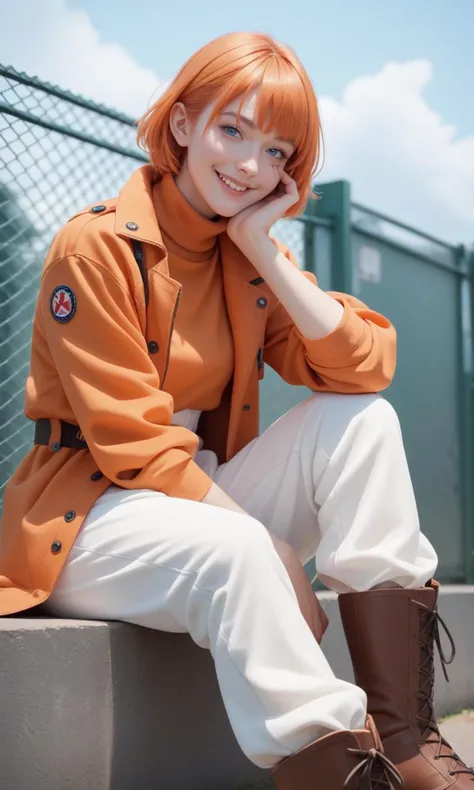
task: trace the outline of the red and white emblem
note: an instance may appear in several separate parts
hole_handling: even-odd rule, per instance
[[[65,285],[60,285],[55,288],[51,296],[50,307],[51,313],[53,318],[60,323],[66,323],[72,318],[76,310],[76,298],[71,288]]]

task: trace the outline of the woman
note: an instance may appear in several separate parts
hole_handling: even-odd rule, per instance
[[[323,293],[312,275],[300,273],[288,251],[267,235],[276,220],[302,212],[310,192],[310,177],[319,157],[320,123],[316,98],[307,75],[294,53],[264,35],[243,33],[221,37],[196,53],[141,121],[138,140],[150,152],[151,164],[135,172],[116,199],[94,205],[71,219],[54,240],[43,273],[35,318],[25,414],[36,423],[35,445],[16,472],[6,491],[1,564],[1,612],[8,615],[46,601],[50,612],[58,616],[120,620],[164,631],[189,632],[196,643],[211,650],[229,719],[242,749],[257,765],[271,768],[278,789],[340,790],[351,775],[353,786],[397,786],[401,772],[409,789],[472,788],[472,776],[439,736],[430,706],[436,602],[436,554],[421,532],[396,415],[378,393],[390,384],[395,364],[395,333],[389,321],[349,295]],[[303,563],[315,556],[321,579],[341,594],[341,608],[359,686],[336,679],[317,644],[326,623],[318,622],[301,578]],[[267,362],[290,384],[305,385],[315,393],[258,437],[258,384]],[[383,752],[371,713],[378,724],[387,756]]]

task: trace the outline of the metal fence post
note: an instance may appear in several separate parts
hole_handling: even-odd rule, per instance
[[[458,388],[459,406],[459,419],[461,472],[460,476],[462,517],[465,557],[464,567],[465,571],[464,583],[472,583],[474,579],[474,518],[473,485],[474,464],[473,449],[474,440],[473,405],[473,355],[472,342],[473,312],[472,295],[474,267],[473,255],[461,244],[456,251],[455,259],[461,275],[458,279],[458,310],[459,384]]]
[[[303,236],[304,250],[304,268],[316,275],[315,244],[315,240],[316,226],[311,222],[312,212],[312,203],[315,201],[309,201],[306,207],[305,212],[301,218],[304,224]]]
[[[474,248],[463,255],[467,275],[465,281],[464,289],[461,293],[461,316],[463,351],[463,384],[461,392],[463,397],[463,413],[462,436],[464,455],[464,466],[463,471],[464,495],[463,499],[464,507],[466,559],[466,583],[474,583],[474,366],[473,336],[474,320]]]
[[[332,259],[331,289],[348,293],[353,293],[353,280],[351,234],[351,187],[348,181],[342,180],[334,182],[318,185],[317,191],[321,198],[317,201],[312,201],[312,207],[316,216],[331,220],[333,224]]]

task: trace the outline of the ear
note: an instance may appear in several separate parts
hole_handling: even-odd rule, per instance
[[[171,108],[169,123],[171,131],[178,145],[184,148],[188,147],[190,139],[191,125],[190,119],[187,111],[183,103],[178,102]]]

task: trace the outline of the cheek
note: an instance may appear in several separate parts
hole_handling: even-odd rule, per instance
[[[191,143],[188,149],[188,164],[192,172],[202,172],[212,164],[212,161],[215,155],[216,146],[216,142],[210,134],[208,134],[203,137],[196,137]]]
[[[279,180],[280,180],[285,168],[285,163],[284,161],[273,164],[271,166],[273,177],[277,184]]]
[[[219,161],[219,160],[225,152],[225,148],[221,139],[212,130],[200,140],[198,155],[207,162],[214,163],[214,160]]]
[[[270,164],[266,165],[265,170],[264,178],[262,180],[262,185],[268,194],[272,192],[276,188],[279,183],[281,179],[282,174],[284,170],[284,163],[280,164]]]

